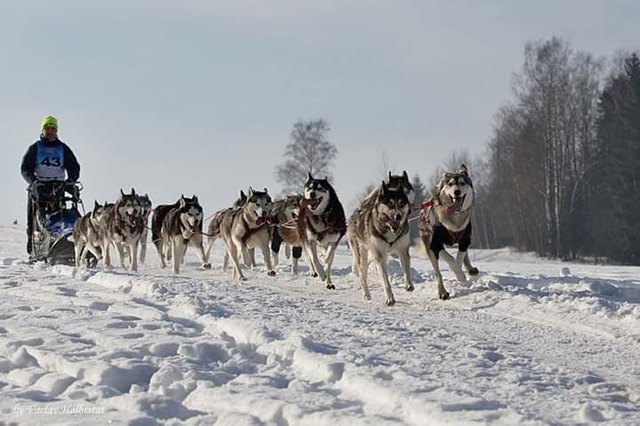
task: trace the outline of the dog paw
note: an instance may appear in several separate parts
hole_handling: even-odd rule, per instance
[[[405,286],[405,290],[408,292],[410,292],[414,291],[414,285],[412,284],[408,284]]]
[[[450,298],[450,294],[446,291],[442,291],[444,292],[439,293],[439,299],[444,300],[448,300]]]
[[[276,272],[273,270],[269,271],[267,273],[268,276],[272,277],[276,276]]]
[[[396,304],[395,299],[391,298],[385,301],[385,305],[388,306],[392,306]]]
[[[468,273],[473,276],[478,275],[479,271],[478,268],[474,267],[470,268],[472,269],[469,269]]]
[[[318,277],[318,274],[316,272],[312,272],[314,273],[311,273],[311,277],[315,277],[314,278]]]
[[[334,284],[330,283],[326,285],[326,288],[331,290],[335,290],[336,288]]]
[[[363,299],[366,301],[371,301],[371,297],[370,293],[364,293],[363,295]]]
[[[211,263],[209,263],[207,262],[202,265],[203,268],[207,270],[210,270],[212,267]]]

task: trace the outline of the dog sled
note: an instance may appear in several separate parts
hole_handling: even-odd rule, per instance
[[[81,217],[78,207],[82,202],[79,196],[82,187],[81,183],[58,181],[49,181],[45,182],[38,182],[29,186],[27,190],[31,201],[32,227],[32,248],[31,261],[43,261],[52,265],[58,264],[75,265],[74,244],[67,239],[72,233],[75,222]],[[88,266],[95,266],[97,259],[88,252],[87,260]]]

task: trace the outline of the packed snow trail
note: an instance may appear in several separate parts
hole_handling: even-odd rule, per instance
[[[382,289],[375,273],[371,274],[372,302],[363,302],[357,280],[350,273],[351,258],[345,246],[339,249],[335,262],[336,291],[328,291],[317,280],[302,274],[296,278],[285,270],[290,263],[283,258],[277,278],[267,278],[262,265],[246,272],[249,282],[239,284],[230,280],[230,272],[221,271],[221,247],[216,247],[213,271],[200,270],[195,257],[189,257],[180,277],[158,268],[155,253],[149,252],[147,264],[138,274],[115,268],[110,272],[79,270],[64,266],[28,265],[23,263],[23,231],[13,228],[0,228],[0,319],[0,418],[21,424],[98,424],[107,422],[137,424],[414,424],[570,424],[608,421],[614,424],[640,424],[640,268],[565,264],[512,253],[507,250],[470,252],[482,275],[466,285],[457,285],[448,269],[443,272],[452,300],[438,301],[432,272],[423,256],[412,253],[412,275],[417,289],[412,293],[404,292],[399,264],[391,260],[397,306],[384,307]]]

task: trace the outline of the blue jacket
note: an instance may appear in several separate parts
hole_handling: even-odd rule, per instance
[[[23,177],[29,184],[33,183],[38,179],[35,175],[37,152],[37,146],[39,142],[48,147],[52,147],[62,146],[64,159],[63,164],[66,171],[68,180],[73,181],[77,181],[80,174],[80,166],[74,154],[68,146],[58,139],[52,142],[41,137],[40,140],[32,144],[28,149],[23,158],[21,168],[21,173]]]

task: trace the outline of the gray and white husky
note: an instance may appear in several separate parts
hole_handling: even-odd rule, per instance
[[[106,205],[107,215],[107,226],[105,236],[102,247],[104,256],[104,265],[105,269],[111,267],[110,249],[111,243],[116,248],[121,266],[124,267],[125,251],[126,245],[131,260],[130,267],[132,271],[137,271],[138,265],[138,248],[144,227],[140,202],[138,197],[133,189],[130,194],[125,194],[121,189],[119,197],[113,205]]]
[[[191,198],[185,198],[183,194],[178,201],[171,205],[159,205],[153,210],[152,225],[152,238],[160,257],[161,267],[165,269],[167,261],[172,261],[174,274],[178,274],[184,259],[184,256],[189,245],[194,246],[202,263],[202,267],[208,270],[211,266],[204,252],[202,234],[203,209],[195,195]]]
[[[267,275],[274,277],[276,273],[272,266],[269,250],[270,233],[269,216],[271,212],[272,200],[266,188],[262,191],[256,191],[250,187],[247,194],[247,199],[241,208],[229,209],[222,212],[219,228],[228,255],[231,260],[233,269],[233,278],[242,281],[246,280],[241,270],[238,257],[242,254],[245,264],[250,264],[249,249],[255,247],[260,248],[267,268]]]
[[[298,222],[298,230],[303,248],[309,261],[312,275],[320,277],[328,289],[336,289],[331,279],[331,271],[334,255],[339,242],[346,232],[346,220],[343,207],[338,198],[336,191],[326,178],[322,179],[315,179],[309,172],[307,181],[304,186]],[[322,265],[318,257],[318,246],[325,248],[324,265]]]
[[[384,180],[376,193],[374,200],[364,200],[359,208],[354,212],[349,221],[347,236],[363,291],[363,296],[366,301],[371,299],[367,281],[368,261],[370,255],[382,281],[385,295],[385,304],[389,306],[396,304],[389,280],[387,266],[387,253],[394,253],[399,257],[402,266],[406,291],[413,291],[414,287],[411,281],[410,272],[410,260],[409,249],[410,245],[409,224],[408,220],[410,208],[409,200],[405,192],[401,189],[390,189]]]
[[[462,164],[459,171],[454,173],[445,172],[437,187],[436,193],[431,199],[433,204],[423,209],[420,214],[419,225],[419,234],[434,270],[437,282],[439,299],[447,300],[450,296],[443,284],[442,276],[438,262],[440,256],[446,261],[460,283],[466,282],[466,277],[462,269],[463,263],[470,275],[478,275],[478,269],[472,266],[469,258],[468,251],[471,241],[472,228],[471,223],[471,216],[474,203],[474,192],[473,185],[466,166]],[[458,253],[455,259],[446,251],[445,246],[451,247],[458,245]]]
[[[221,235],[221,226],[224,213],[230,210],[236,210],[243,207],[247,200],[247,196],[243,190],[240,190],[239,198],[235,200],[232,206],[215,212],[212,216],[207,228],[208,244],[206,251],[206,255],[207,259],[210,259],[210,255],[213,244]],[[244,265],[250,267],[255,267],[255,259],[253,255],[253,249],[250,249],[249,264]],[[228,266],[229,256],[226,249],[223,260],[223,271],[226,271]]]
[[[107,209],[105,209],[106,203],[103,206],[96,201],[94,203],[94,209],[75,222],[72,235],[68,238],[70,242],[74,242],[75,262],[76,268],[81,265],[85,265],[88,252],[90,252],[98,259],[102,258],[102,252],[101,248],[105,237],[107,220]]]
[[[398,175],[392,174],[390,170],[387,176],[385,176],[384,182],[389,190],[402,190],[406,195],[409,203],[413,203],[415,196],[415,191],[409,179],[407,172],[405,171]],[[371,209],[376,202],[382,190],[382,185],[375,187],[371,192],[361,203],[356,210]],[[352,273],[357,276],[359,273],[359,268],[355,262],[355,257],[351,257],[353,261],[352,266]],[[392,252],[393,257],[397,255]]]

